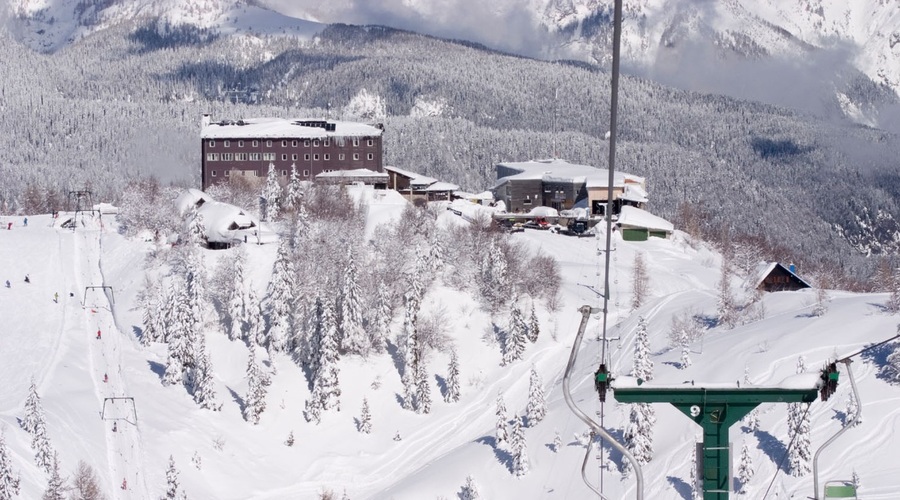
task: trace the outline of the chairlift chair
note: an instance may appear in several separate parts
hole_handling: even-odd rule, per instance
[[[858,499],[857,495],[856,488],[851,481],[836,480],[832,481],[826,482],[824,488],[824,500],[835,499]]]

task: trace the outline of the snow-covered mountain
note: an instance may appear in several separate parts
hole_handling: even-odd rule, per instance
[[[526,346],[522,359],[503,364],[495,332],[507,328],[507,311],[489,314],[470,293],[448,288],[467,271],[449,266],[425,292],[419,319],[441,317],[444,342],[454,346],[459,357],[461,399],[455,403],[441,400],[448,378],[448,352],[435,346],[426,357],[432,412],[422,414],[401,408],[403,390],[395,356],[389,352],[339,358],[340,410],[325,411],[319,424],[303,419],[304,402],[311,397],[303,369],[288,355],[256,350],[272,380],[258,426],[243,420],[240,409],[246,404],[248,345],[231,339],[211,317],[203,326],[219,411],[200,408],[179,384],[163,385],[168,346],[157,342],[141,345],[145,274],[159,274],[158,262],[183,249],[122,235],[113,216],[80,216],[73,227],[59,227],[72,214],[5,217],[0,259],[8,286],[0,288],[0,381],[0,428],[13,472],[21,478],[19,498],[38,498],[48,485],[48,474],[35,464],[31,436],[20,426],[32,378],[42,401],[51,446],[58,451],[62,476],[71,476],[79,460],[91,465],[109,498],[158,499],[166,490],[170,456],[177,468],[179,486],[190,498],[255,499],[335,498],[420,499],[460,497],[467,475],[472,477],[483,498],[581,499],[592,496],[579,475],[587,441],[586,428],[564,404],[560,381],[580,317],[577,306],[597,304],[601,268],[597,247],[606,238],[576,238],[537,230],[505,236],[514,249],[543,252],[557,261],[562,278],[559,304],[549,309],[538,302],[539,338]],[[813,290],[767,294],[737,328],[714,327],[721,255],[677,231],[673,239],[630,243],[613,234],[609,328],[611,366],[617,377],[630,373],[639,318],[647,321],[655,382],[735,383],[771,386],[794,374],[801,355],[812,373],[837,354],[844,355],[895,335],[897,318],[882,309],[888,294],[859,294],[830,290],[820,317],[812,312],[821,296]],[[900,483],[895,473],[900,387],[888,381],[887,346],[856,358],[853,367],[861,393],[863,424],[848,431],[819,463],[823,480],[861,478],[861,498],[895,499]],[[793,477],[783,464],[789,437],[786,404],[761,405],[757,432],[737,424],[730,435],[736,454],[746,442],[757,474],[748,482],[749,498],[761,498],[774,478],[771,495],[810,497],[813,476]],[[653,431],[653,460],[643,468],[646,498],[669,500],[690,498],[690,455],[700,429],[676,409],[658,403]],[[545,418],[522,429],[528,472],[516,476],[512,446],[495,440],[495,400],[502,394],[507,410],[506,425],[526,412],[532,366],[542,380],[547,412]],[[244,283],[263,295],[276,257],[275,245],[247,245],[241,250],[201,251],[200,260],[212,276],[237,251],[246,252]],[[592,319],[572,378],[575,402],[591,416],[601,408],[591,381],[599,359],[599,321]],[[834,397],[810,405],[812,447],[817,448],[846,423],[849,385],[844,372]],[[367,238],[374,237],[374,225],[398,220],[407,202],[394,192],[378,195],[354,188],[351,195],[366,202]],[[597,485],[601,475],[608,498],[634,498],[634,480],[621,477],[621,455],[605,456],[603,469],[592,452],[588,477]],[[668,339],[674,319],[687,315],[706,319],[703,335],[689,344],[690,367]],[[628,405],[617,404],[611,393],[605,407],[605,427],[621,438],[628,421]],[[632,310],[632,278],[638,254],[643,258],[649,278],[645,303]],[[436,228],[469,227],[466,219],[442,208],[433,212]],[[360,432],[364,397],[370,409],[371,433]],[[400,339],[402,310],[393,316],[390,338]],[[453,207],[471,217],[475,206],[465,203]],[[740,296],[742,281],[735,276],[729,285]],[[111,285],[111,293],[86,287]],[[373,271],[364,267],[362,280]]]
[[[323,27],[317,23],[285,16],[260,6],[250,0],[89,0],[67,1],[39,0],[10,0],[9,13],[12,29],[20,41],[35,50],[44,51],[55,51],[92,33],[121,24],[148,19],[159,20],[159,30],[185,25],[218,33],[243,32],[265,33],[278,32],[288,33],[301,37],[309,37]]]

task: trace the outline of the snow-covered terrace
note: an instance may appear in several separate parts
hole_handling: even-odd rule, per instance
[[[334,125],[334,130],[330,131],[320,127],[299,125],[298,122],[307,122],[311,120],[301,119],[259,118],[249,118],[249,119],[214,121],[204,125],[201,131],[201,138],[206,139],[263,138],[315,138],[338,137],[370,137],[382,135],[382,129],[374,126],[360,123],[329,120],[319,120]]]

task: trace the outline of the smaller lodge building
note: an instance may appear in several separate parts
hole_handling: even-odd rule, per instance
[[[797,275],[794,265],[790,264],[788,267],[776,262],[769,263],[761,263],[758,267],[755,274],[751,275],[752,282],[750,284],[752,288],[768,292],[789,291],[793,291],[808,288],[812,288],[810,284]]]
[[[561,211],[579,207],[587,209],[590,215],[601,216],[605,215],[608,193],[609,171],[586,165],[572,164],[560,158],[522,162],[509,162],[496,164],[497,182],[492,189],[495,199],[504,202],[510,213],[529,212],[533,207],[546,206]],[[614,172],[611,212],[615,215],[620,213],[622,207],[627,205],[642,208],[647,204],[648,196],[644,178],[620,172]]]

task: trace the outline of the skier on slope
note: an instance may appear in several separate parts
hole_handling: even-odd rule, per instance
[[[98,329],[96,337],[97,340],[101,339],[101,331],[102,330]]]

